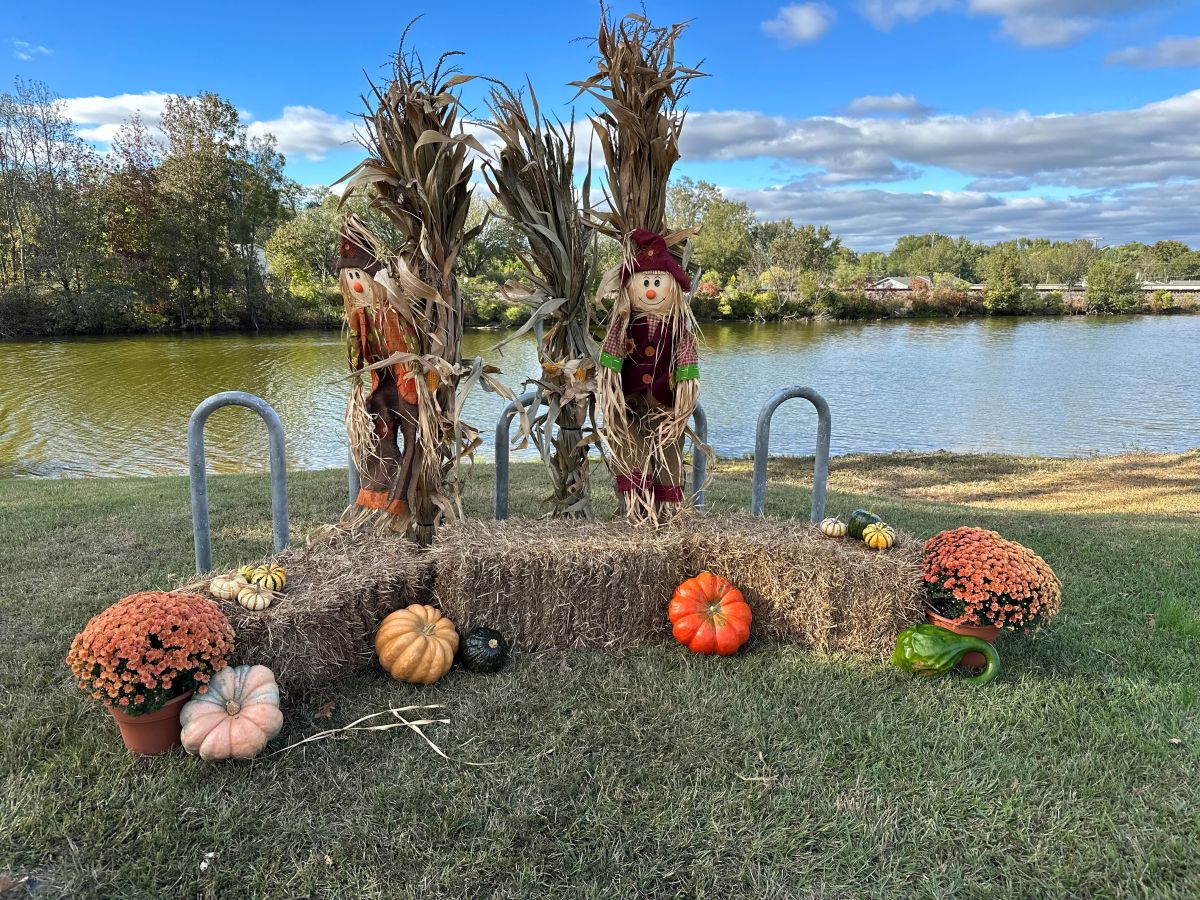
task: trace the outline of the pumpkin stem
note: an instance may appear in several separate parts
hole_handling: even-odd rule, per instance
[[[242,706],[236,701],[231,699],[226,702],[225,707],[228,715],[234,716],[239,714]]]

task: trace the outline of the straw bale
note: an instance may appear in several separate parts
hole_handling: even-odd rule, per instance
[[[234,601],[216,600],[234,626],[236,636],[232,664],[263,664],[271,668],[285,696],[298,696],[342,679],[373,663],[374,635],[384,616],[413,602],[428,601],[431,581],[430,557],[401,536],[384,532],[363,532],[353,541],[343,536],[305,548],[291,548],[272,558],[288,571],[287,591],[266,610],[251,613]],[[192,578],[180,588],[205,594],[210,575]]]
[[[793,520],[731,516],[701,519],[694,525],[698,565],[726,578],[742,590],[753,612],[752,636],[795,643],[817,651],[846,651],[882,657],[890,652],[900,630],[923,619],[923,589],[920,572],[921,542],[900,531],[893,548],[877,552],[850,538],[830,539],[809,523]]]
[[[506,521],[462,522],[444,530],[432,552],[435,557],[435,595],[444,612],[464,630],[481,624],[500,629],[516,647],[526,650],[566,649],[584,647],[618,649],[670,638],[666,606],[677,584],[694,573],[693,542],[686,530],[636,528],[625,522],[566,524],[560,521],[511,519]]]

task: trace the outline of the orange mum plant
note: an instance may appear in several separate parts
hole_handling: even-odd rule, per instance
[[[930,605],[936,612],[961,624],[999,627],[1013,631],[1029,631],[1047,622],[1057,614],[1061,600],[1061,585],[1050,566],[1032,550],[995,532],[973,527],[963,527],[941,532],[926,543],[924,550],[923,577],[928,588]]]
[[[213,673],[224,667],[233,646],[234,632],[228,620],[213,600],[180,592],[140,592],[121,599],[91,619],[73,641],[66,661],[79,681],[79,687],[111,709],[133,716],[154,712],[175,697],[192,690],[203,693]]]

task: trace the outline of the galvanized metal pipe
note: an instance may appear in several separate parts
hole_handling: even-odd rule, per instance
[[[279,415],[266,401],[254,395],[239,391],[229,391],[212,395],[197,406],[189,420],[187,438],[195,561],[197,573],[212,570],[212,561],[204,431],[205,422],[216,409],[232,405],[247,407],[258,413],[267,426],[269,445],[270,485],[274,547],[277,553],[287,547],[289,536],[286,471],[286,453],[284,431]]]
[[[506,406],[497,423],[495,434],[495,481],[494,510],[495,520],[507,519],[510,484],[510,437],[511,423],[517,412],[517,403],[529,407],[537,396],[537,391],[529,391],[522,394]],[[706,478],[707,458],[701,453],[694,453],[693,464],[693,504],[701,509],[704,504],[704,493],[701,488]],[[701,442],[707,444],[708,429],[706,416],[702,407],[698,402],[693,413],[694,429]]]
[[[517,414],[518,404],[527,408],[534,402],[538,395],[538,391],[527,391],[508,403],[498,420],[495,431],[495,480],[494,513],[496,521],[508,518],[510,440],[509,436],[512,420]]]
[[[807,399],[815,408],[818,416],[818,423],[810,521],[819,522],[824,516],[828,475],[831,426],[831,416],[829,406],[823,397],[811,388],[797,386],[779,391],[762,409],[757,420],[751,511],[752,515],[761,516],[765,514],[765,500],[771,423],[775,410],[785,401],[795,398]]]

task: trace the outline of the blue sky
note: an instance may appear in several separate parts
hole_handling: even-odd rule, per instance
[[[646,8],[657,23],[693,20],[678,49],[684,62],[702,60],[711,77],[694,82],[679,173],[712,181],[762,215],[829,224],[859,250],[887,248],[900,234],[934,229],[991,241],[1022,234],[1095,237],[1105,243],[1175,237],[1200,246],[1200,3],[1135,0],[862,0],[858,2],[652,2]],[[21,76],[43,79],[62,97],[83,134],[103,148],[105,138],[135,108],[153,123],[164,94],[215,90],[244,110],[254,129],[276,134],[292,177],[306,184],[330,183],[353,165],[361,152],[345,145],[368,73],[381,76],[409,15],[424,12],[411,40],[428,60],[446,48],[462,50],[461,68],[517,84],[529,77],[545,105],[565,112],[573,93],[566,82],[589,74],[597,5],[589,0],[504,4],[467,2],[401,6],[390,20],[360,4],[350,14],[329,3],[202,3],[174,12],[162,4],[124,4],[118,16],[107,5],[74,3],[23,5],[5,15],[0,80]],[[469,84],[463,98],[481,114],[480,90]]]

